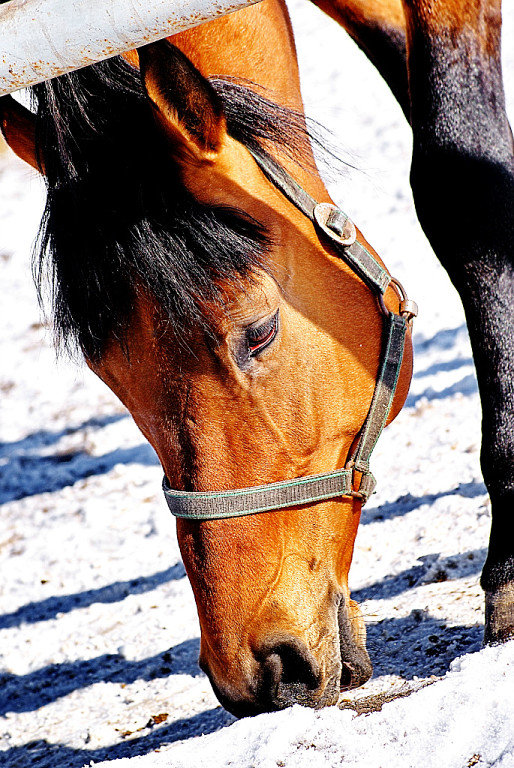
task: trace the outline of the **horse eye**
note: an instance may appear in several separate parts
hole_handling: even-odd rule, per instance
[[[250,357],[255,357],[272,343],[276,336],[278,331],[278,326],[279,310],[273,316],[261,325],[248,327],[245,332],[246,340]]]

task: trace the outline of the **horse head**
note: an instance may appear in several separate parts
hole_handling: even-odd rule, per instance
[[[99,90],[79,86],[87,71],[63,79],[85,100],[59,98],[58,85],[38,86],[39,111],[35,130],[31,115],[4,101],[3,132],[20,156],[46,172],[49,194],[41,247],[56,274],[56,316],[60,334],[77,342],[91,368],[119,396],[158,455],[170,486],[181,491],[228,491],[327,472],[345,466],[370,408],[380,361],[383,315],[376,298],[302,212],[267,178],[249,150],[256,147],[281,153],[281,163],[319,200],[330,201],[317,173],[306,170],[308,150],[294,163],[287,139],[298,145],[302,119],[273,105],[245,84],[206,79],[177,48],[164,41],[139,50],[140,72],[121,62],[96,66]],[[231,519],[177,520],[177,531],[182,555],[196,600],[201,629],[200,662],[223,706],[240,716],[299,704],[316,707],[337,703],[340,690],[363,684],[371,672],[362,617],[348,590],[348,575],[361,508],[361,499],[348,495]],[[403,405],[411,376],[411,354],[407,344],[390,420]],[[398,313],[398,296],[390,287],[385,294],[386,306]]]

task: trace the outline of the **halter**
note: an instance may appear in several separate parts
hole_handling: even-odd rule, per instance
[[[218,492],[193,492],[173,490],[164,475],[163,490],[170,511],[177,517],[198,520],[209,520],[231,518],[311,503],[335,497],[355,497],[365,503],[375,488],[376,481],[370,470],[370,456],[385,425],[393,402],[402,363],[407,327],[417,313],[417,304],[409,299],[401,284],[384,269],[364,246],[357,241],[355,226],[344,212],[332,204],[316,202],[283,168],[266,153],[253,150],[251,154],[265,175],[330,241],[336,252],[375,294],[384,317],[382,347],[379,369],[370,408],[345,468],[322,474],[296,478],[254,487]],[[396,315],[387,309],[383,297],[388,285],[393,285],[400,296],[400,314]]]

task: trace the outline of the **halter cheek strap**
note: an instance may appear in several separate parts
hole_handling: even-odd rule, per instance
[[[163,490],[170,511],[177,517],[198,520],[207,520],[231,518],[305,504],[342,496],[360,498],[364,504],[374,490],[375,480],[370,470],[370,457],[390,413],[401,368],[408,324],[417,313],[416,303],[409,300],[401,284],[391,276],[363,245],[357,241],[355,227],[348,217],[334,205],[316,202],[280,165],[264,152],[252,151],[254,159],[268,178],[330,241],[337,253],[376,295],[384,318],[381,357],[376,383],[370,407],[356,444],[345,468],[322,474],[291,479],[259,486],[220,492],[196,492],[178,491],[171,488],[165,475],[163,482]],[[383,296],[389,284],[394,284],[401,297],[399,316],[391,312],[385,306]]]

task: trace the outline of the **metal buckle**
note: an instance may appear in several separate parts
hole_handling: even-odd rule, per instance
[[[407,322],[411,322],[414,317],[417,317],[418,313],[418,304],[413,300],[409,299],[407,294],[401,282],[392,276],[390,281],[398,290],[400,297],[399,313]]]
[[[326,203],[318,203],[314,209],[314,217],[316,222],[322,231],[331,239],[344,246],[350,246],[356,241],[356,228],[352,221],[342,213],[338,207],[332,204]],[[330,216],[334,217],[334,214],[342,214],[346,219],[342,230],[336,227],[330,226],[329,221]]]

